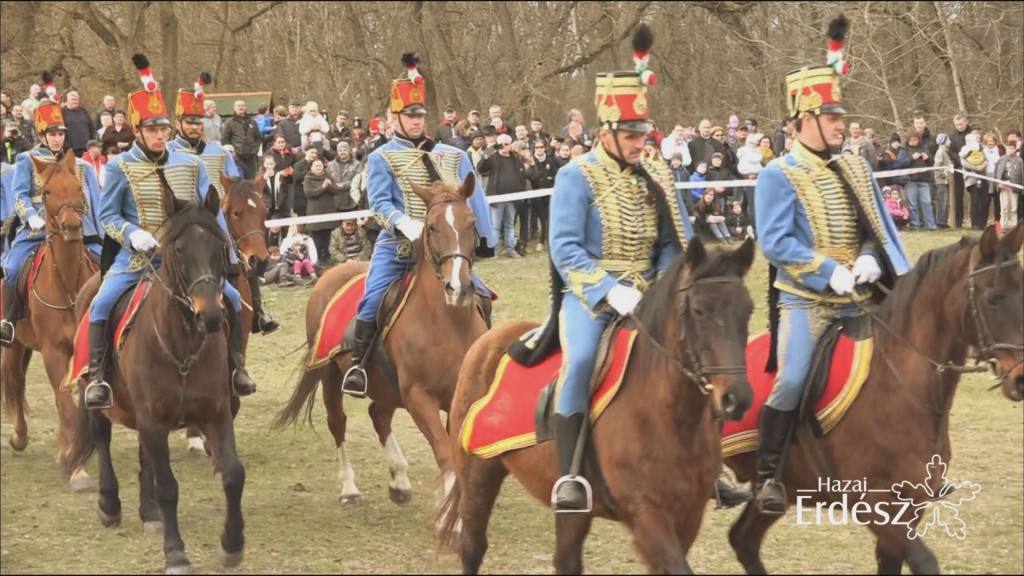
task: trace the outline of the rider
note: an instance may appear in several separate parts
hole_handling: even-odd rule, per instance
[[[362,365],[377,328],[377,312],[383,297],[390,284],[410,270],[413,264],[410,243],[421,236],[426,207],[421,199],[412,192],[410,180],[423,187],[439,180],[459,184],[474,170],[466,152],[455,147],[433,141],[425,134],[424,80],[417,70],[418,57],[407,52],[402,59],[409,72],[409,78],[392,81],[390,110],[394,115],[394,138],[369,155],[367,165],[368,199],[376,220],[382,227],[370,261],[365,293],[358,306],[352,355],[352,366],[345,374],[343,390],[355,396],[364,396],[367,384],[365,371]],[[488,206],[478,176],[475,190],[468,202],[476,217],[476,232],[494,246],[496,239],[491,224]],[[489,299],[491,293],[474,274],[473,279],[479,292]]]
[[[213,81],[209,73],[201,72],[194,85],[194,90],[178,89],[176,111],[177,137],[166,145],[169,151],[198,155],[205,165],[211,184],[216,188],[221,199],[225,197],[226,191],[223,187],[220,176],[224,174],[231,178],[240,178],[241,174],[236,167],[233,156],[227,153],[219,142],[207,142],[203,139],[204,125],[204,85]],[[252,296],[253,320],[252,333],[270,334],[280,326],[277,322],[264,314],[259,282],[256,267],[251,267],[246,274]],[[240,269],[237,251],[232,249],[229,255],[228,277],[233,278],[239,274]],[[218,217],[222,227],[226,228],[225,216],[223,210]]]
[[[32,158],[44,164],[51,164],[63,158],[65,153],[70,153],[65,144],[66,129],[53,80],[48,72],[43,72],[43,79],[49,100],[41,102],[34,110],[35,123],[41,142],[35,149],[18,155],[15,162],[13,186],[14,211],[21,224],[8,252],[4,267],[5,291],[3,316],[0,322],[0,345],[10,346],[14,339],[14,325],[20,317],[21,307],[15,297],[16,285],[20,270],[26,259],[46,237],[44,206],[40,177]],[[76,162],[76,174],[82,187],[84,204],[83,225],[84,242],[90,251],[98,257],[102,240],[98,218],[100,195],[97,177],[94,169],[80,157]]]
[[[841,54],[847,21],[841,15],[829,25],[828,65],[795,70],[786,76],[788,111],[795,122],[796,140],[790,153],[769,164],[758,176],[755,198],[760,245],[775,278],[771,288],[770,315],[778,317],[777,354],[779,368],[771,392],[761,412],[757,458],[757,508],[765,514],[784,514],[787,504],[780,461],[789,439],[816,343],[834,320],[858,314],[856,303],[874,298],[872,283],[890,284],[911,267],[868,164],[858,155],[838,155],[844,128],[839,77],[849,69]]]
[[[693,235],[686,209],[673,189],[673,179],[664,164],[644,161],[641,157],[645,133],[649,132],[647,88],[653,81],[653,73],[646,69],[653,38],[649,28],[642,24],[633,37],[636,70],[597,74],[596,105],[600,129],[598,146],[563,167],[556,178],[550,206],[550,255],[559,280],[567,289],[554,290],[552,297],[561,299],[558,315],[559,337],[565,362],[557,384],[553,424],[561,478],[556,485],[553,503],[556,511],[587,510],[586,487],[571,463],[588,411],[589,387],[600,337],[615,316],[631,314],[654,279],[680,255],[683,242]]]
[[[89,335],[89,362],[90,382],[85,393],[86,406],[92,410],[111,406],[111,389],[104,380],[108,361],[106,323],[117,298],[138,280],[148,265],[147,257],[158,245],[157,233],[168,216],[162,210],[163,189],[167,186],[176,198],[202,202],[211,187],[204,164],[194,156],[168,150],[167,145],[171,129],[163,99],[145,56],[137,53],[132,59],[140,73],[144,88],[129,95],[129,117],[137,139],[132,148],[107,166],[107,183],[103,195],[100,216],[107,238],[103,255],[103,266],[114,259],[91,305]],[[226,281],[222,291],[231,303],[227,316],[230,329],[229,346],[229,361],[233,391],[240,396],[254,393],[257,386],[245,371],[242,349],[241,303],[238,292]],[[152,256],[155,267],[158,263],[159,256]]]

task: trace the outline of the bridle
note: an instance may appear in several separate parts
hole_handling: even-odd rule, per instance
[[[53,254],[51,239],[59,234],[65,241],[69,241],[67,230],[61,222],[60,217],[64,210],[70,209],[84,219],[85,211],[84,203],[68,200],[62,203],[52,214],[48,214],[48,218],[55,231],[48,230],[45,239],[54,271],[61,285],[67,304],[63,305],[52,304],[41,297],[37,290],[37,284],[32,285],[32,295],[43,305],[50,309],[74,313],[74,308],[77,298],[77,294],[70,291]],[[45,191],[55,172],[51,171],[41,185],[41,191],[45,198]],[[80,264],[84,258],[84,248],[79,260]]]
[[[475,254],[465,255],[458,246],[454,252],[449,252],[440,256],[435,253],[429,241],[429,226],[424,226],[424,230],[422,236],[422,241],[424,245],[424,251],[429,258],[435,276],[444,284],[445,280],[441,268],[448,260],[452,260],[460,258],[466,261],[469,273],[472,274]],[[434,209],[443,205],[452,204],[458,201],[456,198],[446,195],[443,199],[432,203],[424,215],[424,222]]]
[[[694,349],[698,348],[696,335],[700,331],[693,331],[688,335],[686,328],[686,323],[691,311],[690,306],[690,289],[697,285],[706,284],[724,284],[741,283],[741,279],[734,276],[715,276],[688,281],[677,289],[679,342],[688,339],[683,362],[679,362],[672,353],[665,349],[654,335],[645,327],[637,316],[631,313],[630,316],[647,339],[689,379],[696,384],[702,395],[708,395],[713,389],[709,376],[728,374],[745,375],[747,371],[745,362],[736,365],[716,366],[704,366],[700,360],[699,355],[694,353]]]
[[[986,317],[979,309],[978,296],[975,280],[978,275],[990,271],[997,271],[1002,268],[1017,266],[1017,261],[1013,259],[997,264],[992,264],[976,270],[971,262],[968,277],[968,301],[978,337],[978,345],[975,350],[974,359],[976,363],[988,362],[994,375],[1001,381],[1013,370],[1022,363],[1024,363],[1024,345],[1003,343],[996,343],[992,337]],[[1022,353],[1022,358],[1012,367],[1001,374],[998,370],[998,364],[995,353],[1000,351],[1017,352]]]

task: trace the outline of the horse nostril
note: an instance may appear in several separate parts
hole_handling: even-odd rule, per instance
[[[1022,395],[1024,395],[1024,374],[1020,374],[1015,379],[1014,384],[1016,391]]]
[[[723,403],[723,410],[728,414],[732,414],[735,410],[737,405],[737,401],[735,395],[731,392],[729,392],[724,395],[722,405]]]

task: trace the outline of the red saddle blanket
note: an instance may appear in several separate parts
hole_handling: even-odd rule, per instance
[[[77,328],[74,343],[74,353],[70,363],[69,372],[66,384],[72,387],[77,385],[78,381],[87,374],[89,357],[89,331],[90,311],[86,311]],[[151,284],[150,282],[141,282],[134,288],[128,305],[118,322],[114,335],[115,348],[119,351],[123,344],[129,328],[145,297]]]
[[[840,333],[834,349],[827,386],[813,407],[824,433],[828,432],[840,421],[856,398],[869,373],[873,347],[873,339],[855,341]],[[756,450],[760,412],[771,391],[776,372],[765,372],[764,367],[768,359],[770,344],[770,334],[764,334],[749,342],[746,351],[746,362],[748,379],[753,389],[754,401],[741,421],[728,421],[724,424],[722,434],[722,456],[726,457]]]
[[[41,245],[36,251],[29,271],[26,280],[26,285],[25,290],[21,299],[21,306],[27,307],[27,298],[31,293],[32,287],[34,280],[37,275],[45,256],[47,250],[45,245]],[[14,296],[10,295],[4,295],[5,290],[0,289],[0,318],[2,318],[3,302],[3,298],[9,298]]]
[[[331,299],[323,312],[314,343],[312,347],[313,353],[309,358],[306,369],[310,370],[324,366],[337,354],[341,351],[344,333],[349,323],[356,314],[359,302],[365,292],[365,283],[368,273],[360,273],[352,278],[339,289]]]
[[[509,451],[531,446],[536,443],[535,409],[539,397],[544,388],[558,377],[562,364],[562,352],[559,350],[531,368],[514,362],[507,353],[501,359],[487,394],[472,405],[459,433],[460,444],[467,452],[486,458],[494,457]],[[591,399],[590,408],[590,420],[595,422],[611,402],[620,388],[637,334],[636,330],[618,329],[612,343],[610,366]]]

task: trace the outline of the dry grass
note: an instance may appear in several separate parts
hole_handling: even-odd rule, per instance
[[[251,340],[249,365],[261,391],[245,402],[236,422],[240,458],[248,471],[243,503],[246,525],[247,555],[242,571],[253,573],[449,573],[461,570],[455,555],[438,549],[432,530],[436,471],[427,445],[404,411],[395,416],[396,434],[411,465],[414,499],[406,506],[393,505],[387,497],[387,461],[366,414],[367,401],[349,400],[349,450],[364,499],[358,506],[341,506],[336,453],[321,407],[315,411],[316,428],[271,432],[270,420],[291,392],[297,355],[283,356],[303,342],[304,288],[266,290],[267,305],[285,325],[277,334]],[[30,370],[30,447],[17,455],[5,443],[0,453],[0,567],[4,573],[150,573],[163,571],[162,538],[143,535],[138,517],[137,443],[131,431],[115,428],[113,450],[125,515],[121,527],[103,530],[96,518],[96,494],[73,495],[53,465],[56,421],[51,392],[37,357]],[[1021,469],[1023,461],[1021,406],[985,390],[986,377],[970,376],[961,383],[951,418],[953,449],[951,477],[981,483],[983,492],[961,510],[969,531],[963,542],[936,534],[926,539],[946,573],[1024,573],[1021,543],[1024,539]],[[775,572],[832,574],[875,571],[870,532],[858,527],[797,527],[792,510],[768,535],[763,552],[767,567]],[[552,514],[523,493],[514,480],[507,481],[490,526],[491,547],[482,569],[491,573],[550,573],[554,538]],[[180,486],[179,518],[186,547],[196,572],[223,573],[215,555],[224,516],[224,496],[208,462],[189,458],[181,431],[172,437],[172,465]],[[478,271],[501,295],[494,308],[495,320],[540,319],[546,304],[547,254],[534,254],[515,262],[502,259],[479,262]],[[597,522],[585,548],[585,565],[590,573],[644,573],[626,530],[617,524]],[[711,511],[689,559],[696,572],[741,573],[725,535],[739,510]],[[760,255],[747,283],[757,305],[751,332],[765,329],[766,263]],[[955,241],[959,234],[911,234],[907,240],[913,259],[928,249]],[[3,420],[2,437],[11,435],[11,423]],[[95,477],[95,458],[88,470]]]

